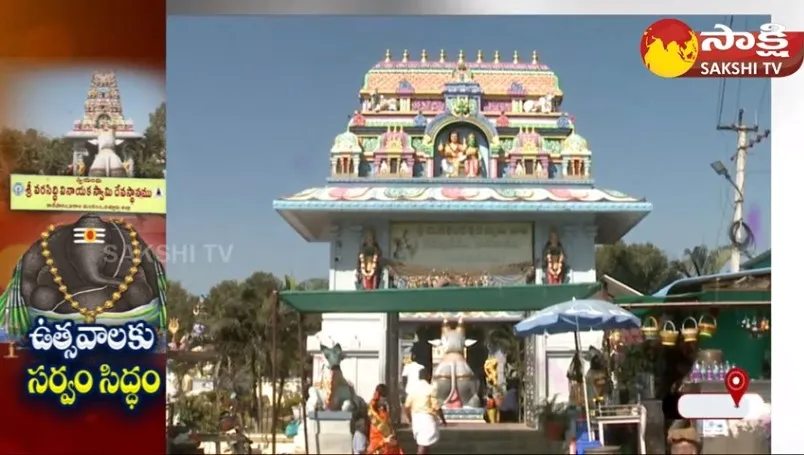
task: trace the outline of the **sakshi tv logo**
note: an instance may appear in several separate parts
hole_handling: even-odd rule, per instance
[[[786,30],[783,25],[772,23],[761,24],[758,31],[735,31],[723,24],[715,24],[710,31],[695,31],[685,23],[677,19],[667,18],[655,22],[644,31],[640,44],[640,51],[645,67],[654,74],[663,78],[698,77],[771,77],[776,78],[789,76],[800,68],[804,59],[804,32]]]

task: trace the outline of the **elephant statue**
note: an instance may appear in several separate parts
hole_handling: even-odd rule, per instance
[[[142,319],[162,330],[166,326],[165,302],[166,279],[163,265],[131,225],[121,220],[106,220],[94,214],[85,214],[71,224],[50,227],[24,254],[15,268],[11,282],[0,298],[0,323],[10,335],[20,336],[26,334],[34,318],[40,316],[50,319],[72,319],[78,322],[95,322],[107,324],[119,324]]]

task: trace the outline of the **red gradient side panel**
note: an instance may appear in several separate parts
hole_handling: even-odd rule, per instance
[[[0,3],[0,125],[14,124],[14,113],[8,102],[18,75],[16,68],[29,65],[47,69],[98,65],[99,69],[133,67],[160,74],[165,72],[165,1],[120,2],[93,0],[39,0],[33,3],[14,0]],[[165,454],[165,401],[149,403],[137,412],[127,413],[121,405],[113,401],[101,403],[85,402],[75,410],[61,410],[55,401],[45,404],[32,401],[26,394],[25,369],[33,360],[29,352],[17,351],[18,358],[6,359],[8,345],[0,343],[0,412],[3,416],[0,426],[0,454]],[[48,225],[66,223],[78,217],[77,213],[11,211],[9,205],[9,174],[14,172],[0,143],[0,277],[0,287],[6,286],[15,263]],[[160,215],[127,217],[152,248],[165,244],[165,217]],[[164,371],[165,356],[155,355],[149,362]],[[69,129],[72,119],[67,119],[65,131]]]

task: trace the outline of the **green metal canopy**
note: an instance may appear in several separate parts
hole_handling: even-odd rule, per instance
[[[446,312],[513,311],[536,311],[574,298],[578,299],[590,297],[600,289],[600,283],[581,284],[501,286],[503,287],[451,287],[404,289],[385,289],[365,291],[290,291],[280,293],[280,299],[297,311],[305,313],[371,313]]]
[[[772,266],[771,253],[770,249],[741,264],[741,270],[753,270],[763,268],[769,268]]]

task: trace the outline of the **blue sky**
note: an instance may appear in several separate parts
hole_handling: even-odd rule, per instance
[[[642,65],[637,48],[643,31],[657,17],[253,17],[169,17],[168,22],[168,114],[169,192],[168,243],[174,245],[233,244],[231,262],[197,260],[194,264],[170,262],[167,273],[197,293],[225,278],[244,278],[257,269],[304,278],[326,276],[329,250],[323,245],[305,243],[271,208],[272,199],[323,184],[328,174],[328,153],[335,135],[345,130],[348,115],[357,107],[357,93],[367,69],[383,58],[386,47],[399,56],[404,48],[416,57],[424,47],[435,57],[442,48],[454,57],[461,48],[471,57],[481,48],[488,57],[497,49],[508,60],[516,49],[526,59],[533,49],[558,75],[566,98],[562,108],[575,116],[578,132],[587,138],[594,153],[594,177],[599,187],[615,189],[651,200],[655,211],[626,237],[628,241],[653,241],[673,256],[696,244],[724,244],[733,198],[727,183],[712,172],[708,164],[716,159],[728,163],[736,143],[735,135],[716,131],[719,80],[664,80],[651,75]],[[770,246],[770,147],[766,141],[751,151],[746,186],[747,206],[761,212],[759,250]],[[740,105],[764,127],[770,125],[770,90],[766,80],[728,81],[722,121],[732,122]],[[45,87],[50,108],[41,123],[49,131],[66,131],[81,106],[89,78],[83,75],[76,89]],[[126,113],[142,126],[157,97],[140,92],[144,84],[121,73],[121,90]],[[725,19],[721,17],[681,18],[695,29],[706,29]],[[737,18],[735,28],[757,28],[766,18]],[[56,112],[70,96],[70,108]],[[53,130],[57,113],[63,126]]]

